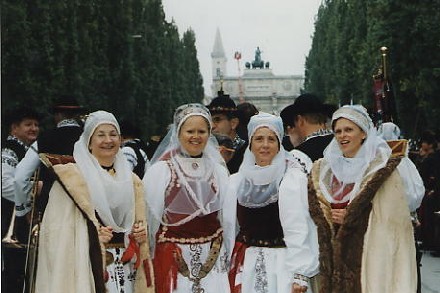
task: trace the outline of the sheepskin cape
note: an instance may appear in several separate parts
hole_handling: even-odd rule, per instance
[[[310,212],[318,230],[318,235],[320,255],[319,293],[363,293],[396,292],[412,293],[416,291],[417,280],[415,246],[413,232],[408,205],[405,198],[402,180],[396,168],[400,162],[400,158],[390,158],[386,165],[368,178],[364,178],[359,193],[348,206],[344,222],[339,228],[333,225],[331,218],[331,209],[330,204],[322,195],[319,185],[319,172],[324,160],[318,160],[314,164],[309,182],[309,204]]]
[[[54,165],[53,170],[59,178],[63,186],[56,180],[49,194],[49,202],[42,221],[40,232],[40,241],[36,282],[36,293],[75,293],[79,292],[86,293],[102,293],[106,291],[103,281],[105,269],[105,246],[99,242],[97,230],[99,226],[86,184],[79,170],[74,163]],[[134,178],[135,202],[135,221],[142,221],[146,224],[145,207],[142,183],[137,176],[133,174]],[[154,293],[154,279],[152,285],[147,287],[146,275],[142,264],[137,271],[134,293]],[[152,267],[149,252],[148,242],[140,244],[140,259],[150,263],[147,267],[151,269],[149,277],[153,276]],[[65,192],[63,187],[69,192],[70,196]]]

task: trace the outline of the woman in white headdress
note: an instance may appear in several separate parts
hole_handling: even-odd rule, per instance
[[[156,293],[187,292],[195,292],[226,293],[230,291],[227,275],[229,257],[231,250],[227,245],[231,236],[223,229],[227,220],[223,217],[224,191],[227,185],[228,173],[224,161],[220,154],[216,140],[211,133],[212,122],[210,113],[205,106],[196,103],[183,105],[177,108],[174,115],[174,123],[156,151],[151,161],[151,166],[143,178],[149,211],[150,236],[154,254],[153,262],[156,278]]]
[[[84,131],[74,146],[73,156],[76,163],[59,164],[51,166],[56,180],[49,194],[49,201],[41,224],[36,283],[36,292],[47,293],[70,292],[74,293],[81,292],[154,292],[153,274],[148,245],[142,183],[138,177],[132,173],[125,158],[120,149],[121,141],[119,125],[112,113],[98,111],[90,114],[85,122]]]
[[[320,256],[320,292],[360,292],[364,293],[387,292],[415,292],[417,283],[415,247],[409,208],[412,204],[407,202],[403,180],[397,169],[400,159],[391,157],[391,150],[387,143],[379,137],[365,108],[359,105],[341,107],[333,114],[332,125],[335,136],[324,152],[324,157],[313,164],[309,186],[309,200],[310,212],[318,229]]]
[[[235,293],[246,293],[250,292],[267,293],[288,293],[311,292],[309,279],[318,273],[318,248],[316,228],[308,212],[307,189],[307,176],[303,168],[293,156],[284,149],[281,143],[284,132],[282,118],[269,114],[261,112],[257,115],[252,116],[248,125],[249,146],[246,150],[243,162],[238,172],[231,176],[228,193],[228,206],[227,211],[237,215],[238,227],[232,259],[230,275],[231,291]]]

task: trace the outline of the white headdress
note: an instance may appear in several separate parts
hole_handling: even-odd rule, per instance
[[[391,122],[385,122],[380,125],[378,129],[378,135],[385,140],[395,140],[399,139],[400,133],[400,128],[395,124]]]
[[[279,145],[279,151],[273,159],[270,165],[262,167],[256,164],[255,156],[250,149],[251,142],[245,152],[243,161],[238,172],[243,175],[243,179],[238,188],[238,200],[241,205],[253,208],[262,207],[270,204],[278,200],[278,189],[287,167],[301,167],[294,158],[292,154],[288,153],[281,144],[284,133],[283,123],[281,118],[261,111],[260,113],[251,117],[248,126],[248,135],[250,142],[256,130],[263,127],[267,127],[275,133],[278,139]]]
[[[169,131],[157,149],[151,161],[152,165],[159,161],[168,161],[171,165],[174,172],[176,173],[178,185],[178,190],[176,195],[172,197],[168,197],[163,211],[151,211],[156,219],[165,225],[176,226],[184,224],[197,216],[206,215],[219,210],[222,205],[222,198],[220,195],[227,186],[226,177],[219,174],[225,174],[226,166],[224,161],[220,154],[217,141],[211,133],[212,122],[210,112],[205,106],[195,103],[183,105],[177,108],[174,115],[174,122]],[[179,133],[182,126],[187,119],[194,116],[201,116],[206,120],[210,134],[208,140],[201,157],[195,158],[191,158],[181,144],[179,140]],[[172,214],[176,214],[183,215],[177,220],[173,220]],[[167,219],[166,223],[162,221],[163,214]],[[218,168],[223,168],[222,172]]]
[[[115,175],[113,176],[101,167],[97,159],[93,156],[89,150],[89,145],[91,137],[98,126],[104,124],[110,124],[116,127],[120,136],[120,130],[119,125],[113,114],[103,111],[97,111],[90,114],[85,122],[84,130],[78,141],[75,143],[73,155],[77,165],[83,176],[88,188],[93,205],[104,224],[112,227],[115,232],[125,232],[130,230],[134,222],[134,193],[132,173],[126,159],[121,150],[117,152],[114,162]]]
[[[385,166],[391,154],[391,150],[387,143],[377,135],[376,130],[365,108],[360,105],[348,105],[340,108],[333,114],[332,121],[332,126],[340,118],[348,119],[360,127],[366,133],[366,138],[356,155],[352,158],[344,157],[335,136],[324,151],[324,161],[321,166],[319,183],[324,196],[331,202],[338,202],[333,199],[331,189],[331,183],[332,177],[328,174],[333,174],[342,185],[341,190],[348,184],[354,183],[354,187],[348,196],[350,200],[356,195],[359,190],[362,179]]]

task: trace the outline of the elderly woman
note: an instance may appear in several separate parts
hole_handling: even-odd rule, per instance
[[[415,248],[409,206],[415,205],[406,199],[404,183],[397,169],[401,158],[391,158],[391,150],[385,141],[377,136],[376,131],[365,109],[359,105],[341,107],[333,114],[332,125],[335,136],[325,151],[323,159],[314,163],[309,184],[309,200],[310,212],[318,228],[320,256],[320,292],[360,292],[364,293],[389,292],[416,292],[417,282]]]
[[[151,160],[152,166],[148,169],[144,179],[147,203],[150,210],[149,219],[152,245],[155,249],[153,262],[156,278],[156,293],[195,292],[226,293],[230,291],[227,275],[229,257],[231,249],[226,246],[229,235],[222,229],[225,222],[223,215],[224,190],[227,186],[228,174],[224,161],[221,156],[215,139],[211,134],[212,120],[208,109],[200,104],[186,104],[177,108],[174,115],[174,122],[166,137],[162,141]]]
[[[76,163],[71,163],[54,165],[52,170],[56,180],[50,192],[49,201],[41,224],[36,285],[36,292],[47,293],[70,292],[154,292],[146,231],[145,208],[142,183],[138,177],[132,173],[125,158],[120,149],[121,141],[119,125],[112,113],[98,111],[90,114],[85,123],[83,133],[75,144],[73,157]]]
[[[261,113],[251,117],[248,126],[248,133],[250,140],[249,146],[246,150],[243,162],[237,174],[231,175],[227,201],[229,206],[226,211],[236,214],[238,219],[238,230],[232,260],[230,276],[231,292],[238,293],[262,292],[267,293],[292,293],[307,292],[310,287],[309,279],[318,273],[318,248],[316,228],[308,212],[307,187],[307,176],[305,170],[292,155],[285,151],[281,143],[284,132],[281,118],[265,113]],[[236,228],[234,224],[230,229]]]

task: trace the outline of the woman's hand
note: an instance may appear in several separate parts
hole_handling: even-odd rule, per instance
[[[294,293],[303,293],[307,292],[307,286],[302,286],[296,283],[293,283],[291,292]]]
[[[137,243],[141,244],[147,241],[146,229],[142,221],[139,221],[134,224],[132,228],[132,233],[133,237]]]
[[[333,224],[334,223],[342,225],[343,222],[346,214],[346,209],[332,209],[331,211]]]
[[[110,226],[100,226],[98,230],[99,241],[100,240],[103,244],[109,243],[113,236],[112,229],[112,227]]]

